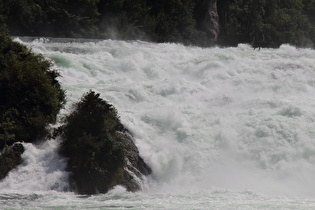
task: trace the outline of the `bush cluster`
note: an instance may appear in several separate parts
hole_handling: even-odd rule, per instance
[[[105,101],[100,98],[99,95],[92,91],[90,91],[83,96],[80,102],[76,103],[72,112],[65,119],[65,124],[59,129],[59,133],[63,136],[63,140],[61,148],[61,153],[68,158],[68,170],[71,171],[71,180],[74,186],[76,186],[79,193],[86,193],[90,194],[95,193],[96,187],[101,192],[106,192],[109,187],[113,187],[115,180],[123,177],[123,167],[126,163],[126,150],[125,145],[119,140],[119,131],[123,133],[124,129],[120,121],[116,109]]]
[[[59,83],[56,79],[59,75],[57,71],[51,68],[52,64],[41,55],[37,55],[33,53],[26,47],[16,42],[12,41],[10,37],[5,33],[0,33],[0,149],[5,145],[9,145],[17,141],[33,142],[47,134],[47,124],[56,122],[56,116],[63,105],[65,101],[65,95]]]

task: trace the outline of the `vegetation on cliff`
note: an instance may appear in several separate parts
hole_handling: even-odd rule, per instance
[[[150,168],[145,164],[139,155],[139,153],[128,132],[120,122],[116,109],[105,101],[100,98],[93,90],[84,95],[81,101],[75,104],[72,113],[65,118],[65,124],[59,130],[64,140],[61,147],[61,153],[68,158],[68,169],[71,173],[70,178],[72,188],[79,193],[87,194],[102,193],[106,192],[116,185],[121,185],[126,186],[127,190],[134,191],[139,189],[140,187],[134,176],[131,176],[130,171],[134,170],[134,174],[140,176],[137,178],[141,179],[141,174],[146,175],[151,172]]]
[[[315,0],[248,0],[244,1],[232,0],[220,0],[218,3],[221,31],[220,38],[222,42],[228,45],[235,45],[239,43],[249,43],[259,47],[277,47],[284,43],[288,43],[297,46],[308,47],[313,46],[315,42],[314,35],[315,23],[314,19],[315,11]]]
[[[58,75],[57,71],[51,68],[52,64],[41,55],[34,54],[26,47],[16,42],[13,42],[9,36],[4,33],[0,33],[0,150],[6,145],[10,145],[17,141],[33,142],[47,134],[47,124],[56,122],[56,116],[63,105],[65,101],[64,91],[61,89],[60,85],[56,79]]]
[[[181,42],[189,44],[202,44],[206,42],[207,38],[205,32],[201,30],[195,17],[201,18],[199,12],[196,8],[206,0],[184,0],[180,1],[174,0],[164,0],[158,1],[144,0],[79,0],[48,0],[44,1],[34,0],[0,0],[2,19],[6,24],[9,29],[11,35],[28,36],[62,37],[93,38],[141,39],[162,42],[168,41],[177,42]]]
[[[138,39],[162,42],[178,42],[203,46],[207,46],[211,43],[206,33],[205,18],[208,11],[209,0],[162,0],[158,1],[148,0],[66,0],[0,0],[0,22],[5,23],[9,29],[11,35],[28,36],[98,38],[133,39]],[[277,47],[284,42],[298,46],[312,46],[315,42],[315,0],[221,0],[217,2],[220,24],[219,44],[226,45],[235,45],[239,43],[249,43],[259,47]]]

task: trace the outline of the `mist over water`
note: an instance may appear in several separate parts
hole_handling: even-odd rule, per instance
[[[177,208],[186,199],[187,208],[197,204],[187,202],[192,199],[204,208],[209,204],[209,195],[214,203],[222,198],[222,204],[213,207],[224,207],[224,203],[228,206],[230,198],[238,198],[241,204],[250,198],[259,203],[265,203],[257,195],[310,198],[315,196],[315,51],[310,49],[298,49],[284,44],[278,49],[267,49],[255,50],[249,46],[241,44],[234,48],[206,48],[188,47],[176,44],[158,44],[136,41],[129,42],[108,40],[95,42],[71,43],[61,43],[50,41],[35,40],[26,43],[34,52],[43,54],[52,60],[62,75],[59,79],[67,94],[67,105],[61,113],[60,118],[71,110],[71,104],[78,101],[83,94],[91,89],[102,94],[100,96],[116,107],[123,123],[132,131],[141,155],[154,171],[148,179],[144,192],[134,194],[149,203],[143,206],[150,207],[150,198],[153,204],[162,199],[161,207]],[[56,175],[58,185],[63,187],[67,174],[63,173],[63,162],[59,170],[61,174]],[[127,197],[132,195],[117,187],[113,192]],[[176,206],[170,205],[169,196],[174,196]],[[11,185],[0,183],[5,188],[16,188]],[[310,206],[313,202],[303,204]],[[44,187],[38,190],[49,190]],[[53,190],[62,191],[58,187]],[[62,158],[56,157],[62,162]]]

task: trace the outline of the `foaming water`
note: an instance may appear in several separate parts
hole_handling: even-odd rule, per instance
[[[57,191],[62,191],[68,189],[67,180],[68,174],[65,170],[66,165],[66,161],[58,155],[57,150],[59,144],[59,140],[50,140],[45,142],[38,145],[34,145],[29,143],[24,143],[25,152],[22,154],[23,162],[18,167],[8,174],[8,175],[0,184],[0,193],[4,192],[27,193],[32,192],[32,193],[52,190]]]
[[[142,200],[143,207],[154,208],[154,204],[161,203],[161,208],[182,208],[181,203],[186,203],[186,210],[190,207],[203,208],[208,206],[216,208],[244,208],[247,201],[253,202],[247,209],[262,207],[299,207],[303,208],[314,205],[314,200],[285,200],[286,196],[292,197],[311,198],[315,196],[315,183],[312,178],[315,173],[315,51],[310,49],[298,49],[284,44],[278,49],[267,49],[255,50],[246,44],[233,48],[207,48],[187,47],[175,44],[156,44],[136,41],[130,42],[106,40],[94,42],[72,43],[35,40],[26,44],[35,52],[43,54],[52,60],[62,76],[59,80],[67,92],[67,107],[61,112],[61,117],[71,109],[71,104],[79,100],[83,93],[91,89],[101,93],[101,97],[111,103],[117,108],[123,122],[133,133],[141,155],[152,168],[153,173],[149,180],[149,189],[140,193],[132,194],[119,190],[120,196],[126,196],[125,201],[112,199],[122,205],[130,202],[130,209],[133,205],[142,206],[134,200]],[[92,199],[97,207],[96,200],[105,198],[101,196]],[[169,203],[169,197],[173,198],[174,204]],[[110,194],[105,196],[114,197]]]

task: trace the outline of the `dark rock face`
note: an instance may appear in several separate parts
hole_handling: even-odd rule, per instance
[[[130,133],[120,122],[116,109],[105,101],[98,97],[100,95],[91,91],[84,96],[80,102],[76,104],[73,111],[65,120],[65,125],[59,130],[64,140],[61,146],[61,153],[68,158],[68,171],[71,172],[70,179],[70,184],[71,188],[81,194],[86,194],[105,193],[116,185],[122,185],[129,191],[136,191],[141,189],[141,181],[144,175],[150,174],[151,170],[139,155],[139,151],[134,143]]]
[[[125,186],[128,191],[132,191],[133,192],[139,190],[140,190],[140,184],[137,180],[142,179],[142,176],[151,174],[151,169],[144,161],[139,155],[139,153],[138,149],[134,143],[132,136],[127,132],[126,132],[118,134],[120,135],[118,139],[124,146],[125,144],[126,151],[126,155],[127,161],[124,170],[124,177],[122,181],[122,185]]]
[[[217,41],[219,33],[219,17],[217,9],[217,0],[209,0],[208,7],[208,11],[206,15],[205,22],[205,24],[206,30],[209,36],[210,40],[214,42]]]
[[[24,149],[23,145],[19,143],[15,143],[15,144],[7,148],[3,152],[0,156],[0,180],[6,177],[7,174],[18,165],[22,162],[22,160],[21,156],[24,151]]]

